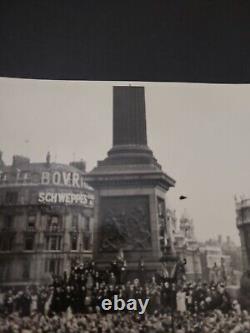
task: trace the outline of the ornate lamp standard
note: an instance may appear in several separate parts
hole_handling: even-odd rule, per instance
[[[173,289],[177,281],[177,270],[179,259],[179,258],[173,250],[173,249],[169,243],[168,241],[168,243],[164,248],[162,257],[160,258],[160,262],[161,262],[163,266],[163,270],[164,270],[168,273],[168,277],[167,279],[171,284],[171,322],[172,332],[175,332],[175,315],[174,317],[175,311],[175,301],[174,297],[176,297],[176,293]]]

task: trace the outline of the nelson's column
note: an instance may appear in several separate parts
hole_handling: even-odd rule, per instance
[[[88,174],[87,181],[95,190],[95,210],[94,243],[93,253],[94,259],[100,267],[106,267],[115,257],[119,251],[123,253],[126,261],[128,270],[133,271],[137,269],[139,260],[143,260],[146,271],[153,271],[159,268],[163,250],[167,243],[167,225],[165,207],[165,193],[176,182],[164,172],[149,148],[147,142],[144,87],[116,86],[113,89],[113,147],[109,150],[106,158],[98,163],[96,167]]]

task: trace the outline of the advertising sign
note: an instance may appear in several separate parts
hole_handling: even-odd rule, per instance
[[[94,205],[94,197],[91,195],[84,193],[59,192],[39,192],[38,195],[38,203],[61,204],[78,205],[82,205],[88,207],[93,207]]]

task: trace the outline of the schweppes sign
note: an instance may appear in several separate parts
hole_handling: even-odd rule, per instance
[[[89,194],[83,193],[60,192],[39,192],[38,195],[38,201],[39,203],[52,204],[56,204],[77,205],[82,205],[86,207],[93,207],[94,205],[94,196]]]

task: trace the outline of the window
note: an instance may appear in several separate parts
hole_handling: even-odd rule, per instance
[[[0,193],[0,205],[3,205],[4,203],[4,197],[3,193]]]
[[[60,231],[61,227],[61,219],[60,221],[59,216],[56,216],[52,215],[54,216],[49,216],[48,219],[48,225],[47,223],[49,231],[53,232],[57,232]]]
[[[46,239],[46,250],[53,251],[57,251],[61,250],[61,241],[62,237],[60,236],[47,236]]]
[[[10,267],[11,266],[9,260],[3,259],[1,261],[0,277],[0,281],[6,282],[9,279]]]
[[[4,229],[7,230],[12,228],[13,224],[14,217],[11,215],[8,215],[4,216]]]
[[[83,235],[83,248],[85,251],[89,251],[91,246],[91,239],[90,234],[89,232],[85,232]]]
[[[40,177],[41,177],[39,173],[33,173],[32,176],[32,183],[34,183],[38,184],[40,181]]]
[[[19,198],[19,202],[21,205],[25,204],[25,194],[22,192],[24,191],[20,192],[18,193],[20,193]]]
[[[0,240],[0,251],[11,251],[13,246],[14,237],[13,235],[3,234],[2,233]]]
[[[50,244],[49,239],[51,238],[47,237],[46,238],[46,243],[45,241],[46,245],[46,250],[49,250],[49,242]]]
[[[88,231],[90,230],[90,218],[89,217],[85,217],[85,230]]]
[[[77,215],[73,215],[72,220],[72,227],[73,231],[77,231],[78,229],[78,216]]]
[[[26,260],[24,260],[23,265],[22,278],[26,280],[30,278],[30,262]]]
[[[18,198],[18,192],[12,191],[8,191],[7,193],[6,191],[5,203],[8,204],[17,204]]]
[[[31,191],[30,189],[29,196],[29,202],[32,204],[36,204],[37,202],[37,191]]]
[[[48,273],[55,274],[59,275],[60,273],[60,259],[47,259],[45,262],[45,272]]]
[[[21,170],[20,169],[16,169],[16,181],[19,182],[20,182],[20,174]]]
[[[31,231],[34,230],[35,230],[36,224],[36,215],[34,214],[30,215],[28,217],[27,225],[27,229]]]
[[[49,272],[51,273],[55,273],[56,264],[56,260],[52,259],[51,259],[49,263]]]
[[[0,173],[0,181],[1,183],[6,181],[7,179],[7,175],[5,173],[1,172]]]
[[[23,175],[23,179],[24,183],[26,183],[30,181],[30,174],[28,172],[24,172]]]
[[[26,251],[30,251],[34,250],[34,237],[32,236],[27,236],[25,239],[24,248]]]
[[[57,238],[58,237],[55,236],[51,237],[51,250],[57,250]]]
[[[72,251],[76,251],[77,249],[77,234],[72,234],[71,237],[71,249]]]

